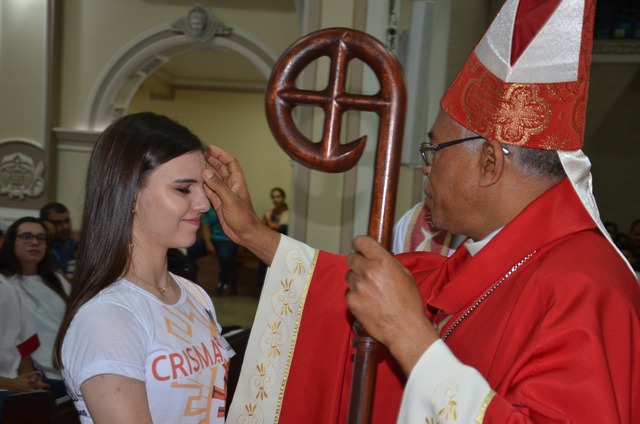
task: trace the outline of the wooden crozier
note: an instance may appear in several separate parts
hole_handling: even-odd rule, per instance
[[[356,164],[365,148],[366,136],[341,145],[339,138],[343,114],[350,110],[376,112],[379,116],[379,126],[368,234],[389,250],[391,242],[406,106],[406,91],[402,69],[393,54],[379,41],[366,33],[346,28],[329,28],[312,33],[295,42],[280,58],[274,68],[267,87],[266,104],[267,119],[272,132],[278,143],[293,159],[314,170],[336,173],[347,171]],[[349,408],[349,424],[370,423],[379,343],[369,336],[364,328],[356,322],[354,326],[355,335],[355,356]],[[369,66],[378,78],[380,89],[376,95],[353,94],[346,92],[346,79],[349,62],[356,58]],[[325,117],[321,142],[312,142],[297,129],[292,116],[292,110],[299,105],[312,105],[324,109]],[[295,85],[295,81],[305,67],[320,57],[327,57],[331,60],[328,87],[322,91],[300,90]]]

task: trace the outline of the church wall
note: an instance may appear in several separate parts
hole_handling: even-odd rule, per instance
[[[65,2],[62,59],[62,77],[61,114],[60,127],[78,128],[84,124],[83,117],[92,88],[102,72],[119,51],[137,37],[161,25],[172,23],[186,15],[192,5],[180,6],[125,0],[111,0],[107,2],[100,0],[73,0]],[[277,52],[281,52],[298,36],[297,19],[294,13],[273,13],[211,8],[212,13],[219,21],[236,26],[252,33]]]

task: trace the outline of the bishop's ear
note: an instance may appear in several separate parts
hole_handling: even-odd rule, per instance
[[[494,140],[486,140],[482,147],[480,154],[480,186],[488,186],[496,183],[500,178],[503,172],[505,164],[505,153],[500,143]]]

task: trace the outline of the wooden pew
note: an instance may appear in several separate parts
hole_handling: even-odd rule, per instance
[[[15,394],[4,399],[4,409],[3,420],[4,424],[79,424],[80,420],[71,398],[67,396],[57,399],[48,391],[42,391],[38,392],[32,392]]]

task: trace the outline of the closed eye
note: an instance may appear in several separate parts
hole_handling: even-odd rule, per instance
[[[190,188],[188,187],[179,187],[181,188],[177,188],[176,190],[183,194],[190,194],[191,192]]]

